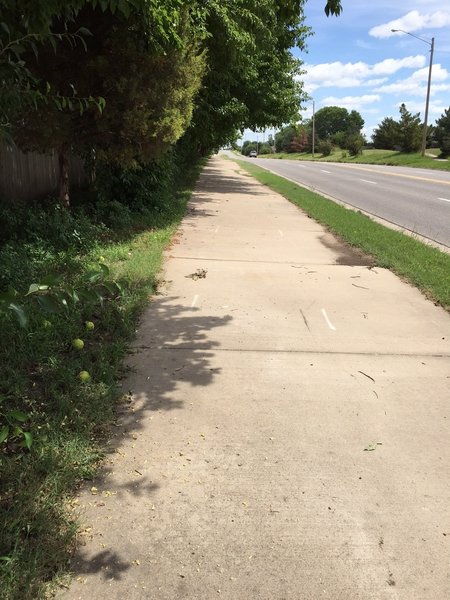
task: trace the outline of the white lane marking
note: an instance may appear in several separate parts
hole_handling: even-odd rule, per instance
[[[196,294],[194,297],[192,302],[191,305],[192,308],[195,307],[196,304],[199,297],[200,296]]]
[[[323,173],[331,174],[331,172],[326,170],[320,169]]]
[[[327,314],[324,308],[322,308],[321,311],[324,318],[328,326],[331,330],[336,331],[336,329],[329,319]]]
[[[367,183],[375,185],[377,185],[377,182],[371,181],[369,180],[361,179],[361,181]]]
[[[438,196],[438,200],[444,201],[446,202],[450,202],[450,199],[439,197]]]
[[[278,230],[278,231],[280,235],[280,237],[284,237],[284,235],[282,231],[280,230]]]

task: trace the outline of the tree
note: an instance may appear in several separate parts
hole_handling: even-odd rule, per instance
[[[400,114],[400,120],[398,124],[399,126],[401,151],[408,153],[415,152],[419,150],[421,146],[422,136],[422,129],[420,119],[420,112],[414,115],[407,110],[406,105],[402,103],[399,110]]]
[[[442,154],[445,158],[450,155],[450,107],[446,109],[439,119],[436,121],[436,125],[434,133],[434,138],[438,143]]]
[[[286,152],[284,153],[292,152],[292,143],[297,135],[298,131],[296,125],[291,125],[284,127],[276,133],[275,138],[275,151],[278,152]]]
[[[302,124],[297,127],[297,131],[291,142],[290,147],[290,152],[306,152],[310,151],[311,145],[311,130],[306,124]]]
[[[375,130],[372,135],[373,146],[378,149],[383,149],[392,150],[401,145],[401,136],[399,123],[390,117],[385,117]]]
[[[320,139],[329,139],[330,137],[338,132],[345,131],[348,112],[345,108],[334,106],[330,106],[318,110],[315,114],[315,129],[317,134]]]
[[[196,101],[197,105],[188,135],[192,143],[196,143],[200,153],[205,154],[227,143],[237,130],[248,128],[254,130],[270,127],[281,127],[284,123],[297,120],[300,103],[304,95],[297,77],[301,74],[300,63],[291,53],[291,47],[304,48],[304,41],[310,30],[303,23],[303,0],[243,0],[239,3],[231,0],[211,0],[206,25],[209,35],[204,44],[208,59],[208,70]]]
[[[73,24],[91,33],[84,46],[77,45],[60,48],[55,54],[49,46],[42,47],[37,57],[27,56],[28,68],[36,80],[47,81],[58,95],[68,96],[72,90],[85,97],[99,96],[105,98],[106,104],[102,116],[95,110],[88,109],[81,113],[73,111],[70,101],[63,103],[63,114],[53,104],[42,103],[22,114],[13,133],[23,149],[37,149],[44,152],[56,150],[60,157],[61,173],[60,199],[68,205],[68,155],[71,148],[88,155],[94,148],[97,161],[129,167],[156,158],[179,139],[189,124],[196,95],[204,72],[204,58],[198,46],[205,35],[204,25],[197,15],[182,7],[182,2],[175,3],[179,8],[161,8],[166,2],[155,2],[150,4],[144,0],[135,0],[128,3],[128,9],[121,11],[103,10],[97,2],[85,3],[73,16]],[[54,20],[53,28],[57,33],[65,27],[64,18]]]
[[[356,110],[352,110],[349,114],[347,118],[346,132],[348,135],[355,134],[360,134],[365,122],[360,113]]]
[[[329,106],[318,110],[315,115],[315,129],[318,137],[325,140],[330,138],[339,132],[343,132],[346,136],[352,134],[359,134],[365,122],[358,111],[352,110],[350,114],[345,108],[336,106]]]

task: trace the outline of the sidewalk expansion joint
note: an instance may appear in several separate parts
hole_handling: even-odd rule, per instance
[[[178,346],[164,345],[152,347],[146,346],[145,349],[154,350],[183,351],[197,351],[219,353],[223,352],[234,353],[255,353],[278,354],[335,355],[375,356],[404,357],[419,358],[423,357],[432,358],[450,358],[450,353],[435,353],[419,352],[415,353],[401,352],[352,351],[338,350],[296,349],[269,349],[235,348],[212,348],[209,346]]]
[[[206,261],[225,262],[248,263],[273,264],[285,264],[290,265],[313,266],[327,267],[331,266],[335,267],[362,266],[368,268],[368,265],[352,265],[332,263],[310,263],[312,262],[304,263],[296,260],[286,261],[255,260],[249,259],[240,259],[218,258],[195,257],[181,256],[170,255],[170,260],[189,260]]]

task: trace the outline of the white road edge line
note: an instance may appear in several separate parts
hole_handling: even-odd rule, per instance
[[[450,199],[439,197],[437,199],[442,201],[449,202],[450,202]]]
[[[323,172],[329,174],[331,174],[331,172],[326,170],[320,169],[322,173]]]
[[[200,295],[196,294],[193,299],[191,304],[191,308],[194,308],[196,304],[199,297],[199,296]]]
[[[371,184],[376,185],[377,185],[377,182],[372,181],[363,179],[360,180],[360,181]]]
[[[324,308],[322,308],[321,311],[324,318],[328,326],[331,330],[336,331],[336,329],[329,319],[327,314]]]

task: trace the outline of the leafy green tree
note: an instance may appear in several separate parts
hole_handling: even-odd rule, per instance
[[[315,129],[319,138],[324,140],[329,138],[339,132],[345,132],[347,123],[348,113],[347,109],[335,106],[328,106],[318,110],[315,114]]]
[[[286,152],[284,153],[292,152],[292,143],[297,135],[298,131],[296,125],[291,125],[284,127],[276,133],[275,138],[275,151],[278,152]]]
[[[296,78],[300,73],[300,61],[294,58],[291,52],[292,47],[304,48],[304,41],[309,32],[303,21],[303,0],[243,0],[237,2],[230,0],[211,0],[206,27],[209,33],[205,46],[207,53],[208,69],[198,96],[189,135],[196,142],[199,153],[204,154],[227,143],[237,130],[248,128],[254,130],[266,127],[281,127],[284,123],[297,120],[299,107],[303,94],[301,85]]]
[[[340,15],[342,11],[342,7],[341,2],[340,0],[327,0],[327,2],[324,10],[327,16],[331,15],[338,16]]]
[[[436,126],[434,132],[434,137],[438,144],[440,149],[443,156],[446,157],[450,155],[450,107],[444,111],[444,112],[441,116],[436,122]]]
[[[194,148],[202,154],[236,140],[238,130],[280,125],[297,119],[299,105],[304,95],[297,77],[301,74],[301,64],[291,53],[291,47],[303,48],[310,29],[304,25],[303,12],[304,0],[211,0],[207,3],[196,0],[53,0],[41,3],[28,0],[3,0],[0,33],[0,78],[3,84],[0,99],[3,117],[0,131],[11,131],[22,148],[58,152],[61,166],[60,199],[68,204],[68,156],[70,148],[91,156],[94,149],[97,160],[127,167],[158,157],[190,128],[183,138],[184,148]],[[340,14],[341,6],[339,0],[328,0],[325,9],[326,14]]]
[[[339,131],[332,135],[330,139],[331,139],[332,143],[342,149],[346,149],[347,145],[347,141],[348,135],[345,131]]]
[[[75,26],[82,26],[91,33],[84,47],[74,46],[59,48],[55,54],[50,47],[42,47],[37,57],[28,57],[28,67],[36,79],[49,82],[51,87],[61,95],[68,95],[74,88],[77,94],[88,97],[101,96],[107,103],[101,116],[96,110],[86,110],[82,113],[74,112],[70,102],[63,104],[63,111],[51,104],[41,104],[22,115],[14,134],[23,149],[56,150],[60,156],[61,174],[60,199],[68,205],[68,157],[71,147],[81,153],[90,154],[94,148],[97,161],[129,167],[158,157],[181,137],[190,122],[195,98],[204,70],[204,58],[198,46],[205,34],[203,23],[177,1],[178,9],[156,10],[163,2],[148,3],[143,0],[128,3],[128,10],[113,12],[87,3],[77,11],[73,18]],[[64,25],[57,21],[55,29]]]
[[[407,153],[416,152],[421,148],[422,134],[422,128],[420,118],[420,112],[414,115],[407,110],[406,105],[402,103],[399,110],[400,114],[399,126],[401,150]]]
[[[346,130],[345,130],[348,135],[355,134],[360,134],[365,122],[360,113],[357,110],[353,110],[348,114],[346,126]]]
[[[372,134],[372,141],[375,148],[391,150],[401,146],[401,135],[399,123],[390,117],[385,117]]]
[[[359,134],[365,122],[358,111],[353,110],[349,113],[346,108],[334,106],[329,106],[318,110],[315,115],[315,127],[317,134],[320,139],[328,139],[342,131],[346,136],[352,134]]]

